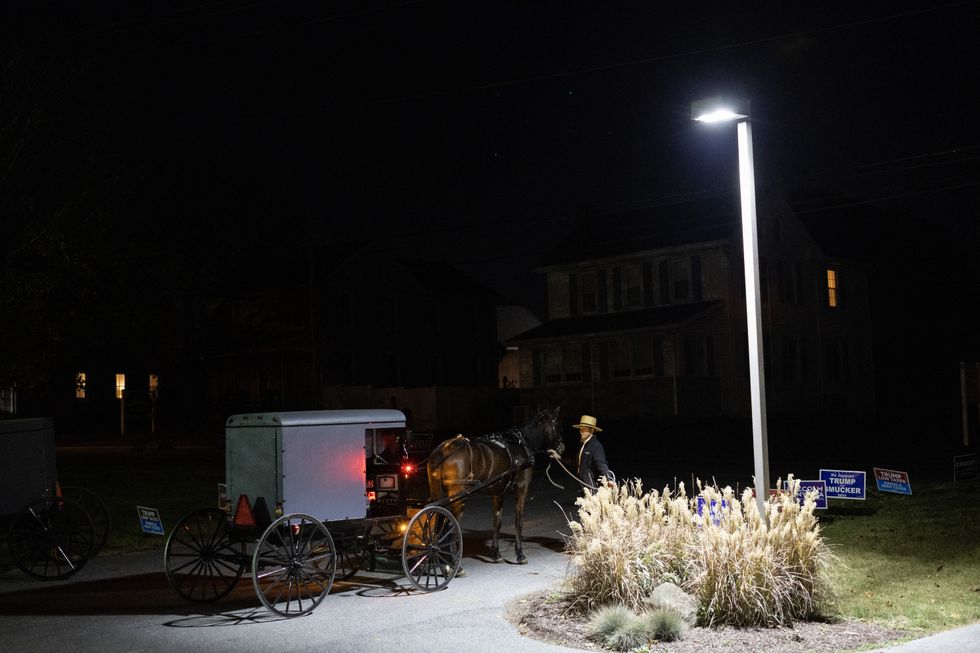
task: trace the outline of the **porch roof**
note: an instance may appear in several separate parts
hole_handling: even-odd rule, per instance
[[[674,325],[688,320],[721,304],[721,300],[710,300],[700,302],[670,305],[638,310],[584,316],[554,320],[545,323],[510,339],[507,343],[516,343],[537,340],[603,334]]]

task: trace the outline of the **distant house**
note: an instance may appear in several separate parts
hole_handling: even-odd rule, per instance
[[[679,416],[746,413],[749,407],[748,366],[743,265],[738,204],[733,201],[701,201],[605,215],[586,221],[540,266],[548,287],[548,321],[511,339],[508,344],[519,347],[521,400],[528,405],[555,403],[582,408],[609,417],[646,415]],[[758,212],[767,409],[771,412],[873,412],[874,398],[867,271],[862,265],[826,256],[785,202],[760,196]]]
[[[495,323],[498,297],[449,265],[437,262],[392,258],[388,253],[366,248],[344,251],[318,247],[281,260],[280,267],[266,260],[267,278],[248,285],[248,291],[214,299],[208,304],[209,387],[224,414],[247,410],[387,407],[407,409],[415,430],[435,430],[482,422],[490,425],[496,420],[498,362],[503,352],[497,341]]]

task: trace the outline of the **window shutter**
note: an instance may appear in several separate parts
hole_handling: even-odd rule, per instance
[[[576,273],[570,273],[568,278],[569,300],[569,314],[572,318],[579,314],[579,306],[578,277]]]
[[[654,306],[653,265],[648,262],[643,264],[643,302],[645,307],[650,307]]]
[[[618,266],[612,269],[613,297],[613,304],[614,310],[618,311],[622,310],[623,306],[622,279],[622,269]]]
[[[608,300],[607,277],[607,273],[605,269],[600,269],[597,273],[597,294],[598,300],[597,313],[604,313],[608,312]]]

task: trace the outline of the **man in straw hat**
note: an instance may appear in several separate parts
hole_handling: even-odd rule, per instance
[[[595,435],[603,430],[597,426],[597,418],[589,415],[582,415],[579,423],[572,426],[579,429],[582,446],[578,455],[577,464],[577,475],[579,479],[586,487],[595,488],[601,483],[608,483],[612,485],[611,476],[603,447]]]

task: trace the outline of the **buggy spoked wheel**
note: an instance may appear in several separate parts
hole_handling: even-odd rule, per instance
[[[263,534],[253,555],[253,585],[260,600],[270,611],[288,618],[304,615],[313,611],[328,594],[333,584],[337,562],[336,550],[331,535],[322,522],[311,516],[297,513],[281,517],[272,523]]]
[[[74,486],[67,486],[62,488],[62,496],[78,503],[87,511],[93,522],[96,534],[95,554],[103,548],[107,540],[111,527],[111,517],[108,507],[99,495],[85,488]]]
[[[439,506],[427,506],[412,517],[407,526],[402,547],[402,564],[406,576],[413,586],[422,591],[429,592],[444,588],[456,574],[460,567],[463,547],[461,530],[455,517],[447,510]]]
[[[95,552],[96,530],[91,518],[81,505],[72,500],[58,497],[37,499],[24,507],[17,515],[11,525],[8,537],[8,546],[16,565],[28,575],[43,580],[57,580],[67,578],[78,572]]]
[[[247,559],[245,555],[244,542],[237,542],[232,539],[225,512],[217,508],[199,510],[184,516],[167,538],[164,552],[166,577],[172,588],[185,599],[195,602],[206,603],[222,598],[232,591],[245,570]]]

